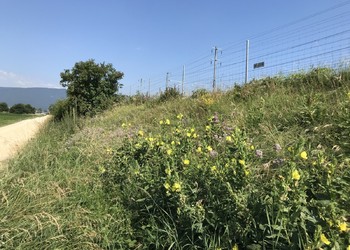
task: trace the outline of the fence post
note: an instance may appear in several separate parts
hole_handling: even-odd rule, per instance
[[[248,74],[249,66],[248,68],[249,60],[249,40],[246,40],[246,55],[245,70],[245,84],[249,83],[248,82]]]

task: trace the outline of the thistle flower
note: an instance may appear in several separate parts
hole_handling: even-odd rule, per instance
[[[258,158],[262,158],[263,157],[263,153],[262,150],[257,150],[256,149],[255,154]]]
[[[212,151],[209,151],[209,155],[212,157],[214,157],[218,156],[218,152],[214,150],[210,150]]]
[[[280,145],[281,144],[276,143],[275,145],[274,143],[274,150],[277,152],[283,149],[282,148]]]

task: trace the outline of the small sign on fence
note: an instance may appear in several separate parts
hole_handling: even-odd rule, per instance
[[[260,63],[255,63],[253,67],[255,68],[253,69],[264,67],[264,62],[258,62]]]

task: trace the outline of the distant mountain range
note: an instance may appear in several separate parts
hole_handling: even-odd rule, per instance
[[[57,101],[57,100],[66,98],[66,89],[40,88],[20,88],[0,87],[0,102],[6,102],[10,108],[13,105],[18,103],[29,104],[38,109],[40,108],[44,111],[48,110],[49,106]]]

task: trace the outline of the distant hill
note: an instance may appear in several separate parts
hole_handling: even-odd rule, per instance
[[[59,99],[63,99],[66,98],[66,89],[38,88],[20,88],[0,87],[0,102],[6,102],[9,107],[13,105],[18,103],[29,104],[38,109],[41,108],[43,111],[48,110],[48,107]]]

